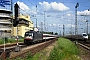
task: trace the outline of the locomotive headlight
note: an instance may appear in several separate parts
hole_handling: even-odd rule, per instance
[[[32,35],[33,37],[33,32]]]
[[[32,36],[28,37],[31,39],[32,39]]]

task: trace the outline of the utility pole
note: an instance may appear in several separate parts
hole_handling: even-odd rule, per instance
[[[60,24],[59,26],[59,31],[60,29]],[[61,35],[61,30],[60,32],[60,37]]]
[[[71,36],[73,34],[72,31],[72,22],[71,25]]]
[[[88,32],[88,22],[87,24],[87,34]],[[90,11],[90,9],[87,10]]]
[[[79,3],[77,3],[75,7],[75,34],[76,36],[78,32],[77,29],[77,7],[79,7]]]
[[[41,32],[43,32],[43,22],[41,22]]]
[[[79,34],[78,33],[77,28],[77,7],[79,7],[79,3],[77,3],[75,7],[75,35]],[[78,44],[78,35],[77,38],[76,36],[77,40],[75,40],[76,44]]]
[[[11,0],[11,13],[12,11],[11,16],[11,20],[12,26],[11,35],[12,37],[14,33],[13,30],[13,0]]]
[[[37,27],[37,16],[36,18],[36,29]],[[37,4],[36,6],[36,14],[37,12]]]
[[[12,15],[11,13],[12,20],[13,18],[13,0],[11,0],[11,9]],[[11,21],[13,22],[13,20]],[[13,24],[12,25],[13,27]]]
[[[36,19],[36,29],[37,27],[37,17]]]
[[[63,35],[64,37],[65,30],[65,26],[63,24]]]
[[[88,35],[88,20],[86,20],[87,26],[87,30],[86,31]]]
[[[45,20],[45,12],[47,11],[44,11],[44,31],[46,31]]]

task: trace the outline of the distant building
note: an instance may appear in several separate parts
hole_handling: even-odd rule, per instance
[[[12,36],[17,36],[17,35],[21,37],[24,37],[24,35],[26,31],[33,30],[34,25],[33,22],[30,20],[30,16],[26,16],[26,15],[19,15],[19,23],[17,27],[13,27],[11,34],[14,34]],[[17,29],[18,29],[18,33],[17,33]],[[19,27],[17,28],[17,27]]]
[[[11,29],[12,31],[11,25],[12,27],[11,18],[11,14],[12,12],[8,10],[3,9],[1,10],[0,11],[0,37],[10,37],[11,35]]]
[[[13,25],[12,21],[12,17],[11,16],[12,12],[8,10],[3,9],[1,10],[0,11],[0,38],[5,37],[17,36],[17,27],[13,27],[13,26],[12,23]],[[33,22],[30,20],[30,16],[23,15],[19,15],[19,19],[18,30],[18,36],[24,37],[25,32],[31,30],[33,30],[34,24],[33,26]]]

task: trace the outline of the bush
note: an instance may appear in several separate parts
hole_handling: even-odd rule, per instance
[[[0,39],[0,44],[4,44],[4,40],[2,39]]]
[[[63,56],[64,58],[64,53],[63,52],[59,52],[61,51],[56,47],[54,47],[54,48],[50,54],[49,58],[47,59],[50,60],[62,60]]]
[[[15,43],[16,42],[15,38],[10,38],[6,37],[1,39],[0,40],[0,44],[4,44],[4,39],[5,41],[5,43]],[[22,38],[17,40],[19,41],[17,42],[23,42],[25,40]]]

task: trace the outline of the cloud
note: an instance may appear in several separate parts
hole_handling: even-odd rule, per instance
[[[86,10],[82,11],[78,11],[77,14],[78,15],[85,16],[88,15],[86,16],[90,15],[90,11]]]
[[[51,27],[62,27],[64,25],[62,24],[58,24],[52,23],[54,24],[47,24]]]
[[[36,12],[30,9],[27,5],[22,2],[18,1],[17,3],[19,6],[21,10],[20,11],[20,12],[26,14],[24,13],[28,14],[26,13],[30,14],[31,13],[36,14]]]
[[[53,23],[52,26],[56,26],[57,25]]]
[[[66,27],[75,27],[75,25],[71,24],[67,24]]]
[[[67,19],[69,21],[73,21],[71,19]]]
[[[53,27],[54,25],[54,27],[58,25],[54,23],[52,24],[50,24],[48,25]]]
[[[73,16],[71,14],[67,14],[67,16]]]
[[[17,3],[22,10],[30,10],[30,8],[22,2],[20,2],[18,1]]]
[[[60,3],[54,2],[49,3],[44,1],[43,2],[39,2],[39,3],[45,11],[56,11],[54,12],[62,11],[69,10],[69,7],[65,6],[64,4],[59,2]]]

